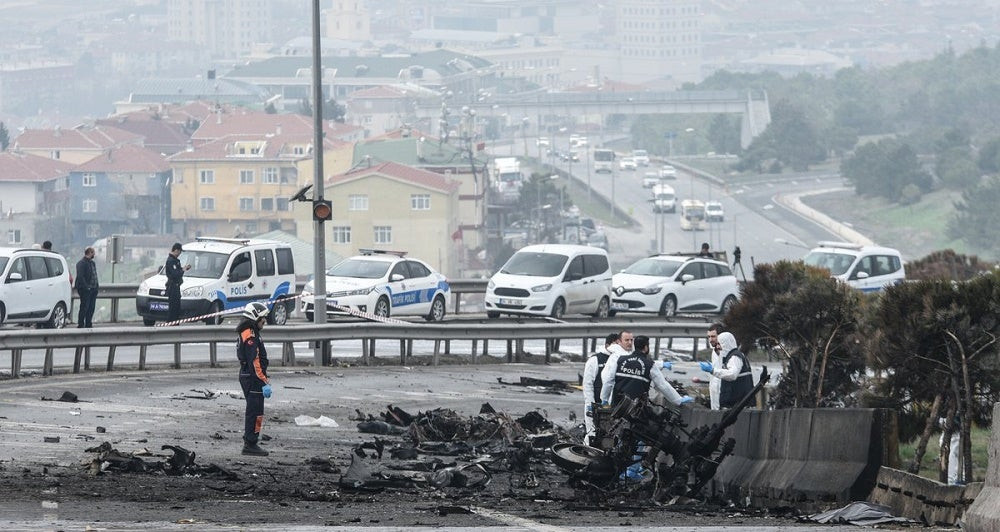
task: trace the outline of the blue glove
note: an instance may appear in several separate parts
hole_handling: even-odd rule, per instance
[[[267,384],[265,385],[264,385],[262,389],[262,393],[265,398],[270,398],[272,394],[272,390],[271,385]]]
[[[702,361],[704,362],[699,362],[700,368],[704,371],[710,373],[714,372],[714,367],[711,362],[706,362]]]
[[[688,396],[683,396],[680,401],[680,405],[693,402],[694,400],[692,397]]]
[[[672,362],[667,361],[663,361],[662,364],[662,368],[666,370],[671,370],[673,365]]]

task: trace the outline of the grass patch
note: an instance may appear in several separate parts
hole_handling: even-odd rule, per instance
[[[988,460],[988,451],[990,432],[988,428],[973,426],[971,430],[973,472],[973,481],[984,481]],[[924,455],[918,475],[922,477],[938,481],[939,475],[938,469],[939,443],[939,433],[931,437]],[[899,452],[901,461],[901,468],[906,469],[914,457],[917,440],[907,444],[900,444]]]

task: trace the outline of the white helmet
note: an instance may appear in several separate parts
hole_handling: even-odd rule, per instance
[[[256,321],[267,316],[269,313],[267,306],[259,302],[253,302],[245,305],[242,315],[247,318]]]

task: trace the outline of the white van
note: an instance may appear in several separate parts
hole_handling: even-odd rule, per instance
[[[803,259],[806,264],[830,270],[832,276],[855,288],[868,292],[879,291],[888,286],[905,282],[905,271],[899,250],[876,246],[864,246],[851,243],[823,241],[819,243],[819,247],[815,248]]]
[[[653,203],[653,213],[667,212],[672,213],[676,212],[676,195],[673,187],[668,184],[657,184],[652,187]]]
[[[0,323],[35,324],[40,327],[55,328],[64,328],[69,320],[69,311],[72,301],[72,278],[66,259],[55,252],[37,249],[0,248]]]
[[[269,305],[268,322],[280,325],[285,323],[294,306],[294,301],[274,302],[279,298],[293,293],[295,289],[295,277],[292,250],[288,244],[263,240],[198,237],[195,242],[184,244],[179,259],[182,265],[192,266],[184,275],[181,287],[181,319],[203,316],[206,323],[215,324],[222,323],[223,315],[208,316],[222,311],[243,308],[248,302],[259,301]],[[168,301],[166,291],[166,275],[159,273],[140,283],[136,299],[137,312],[147,326],[168,319]]]
[[[599,318],[608,318],[610,308],[612,275],[606,250],[592,246],[543,244],[524,247],[513,255],[489,281],[485,297],[487,317],[496,318],[503,314],[549,316],[559,319],[565,314],[589,314]]]

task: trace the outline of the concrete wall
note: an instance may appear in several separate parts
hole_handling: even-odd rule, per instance
[[[995,424],[1000,417],[1000,403],[995,403],[993,413],[994,426],[991,435],[988,452],[988,466],[984,484],[982,490],[964,516],[964,525],[967,530],[974,531],[995,531],[1000,530],[1000,431]]]
[[[905,517],[932,525],[955,526],[959,521],[982,488],[983,483],[972,483],[966,486],[949,485],[896,469],[882,467],[879,472],[875,487],[867,500],[892,508],[893,515]]]
[[[886,409],[787,409],[774,411],[748,410],[742,413],[736,423],[728,429],[726,436],[736,438],[734,454],[724,460],[707,489],[714,495],[720,495],[746,505],[757,507],[794,506],[803,511],[820,511],[839,507],[856,500],[865,500],[874,487],[879,468],[884,464],[895,463],[897,454],[895,414]],[[685,412],[689,426],[695,427],[716,422],[722,413],[701,409]]]

